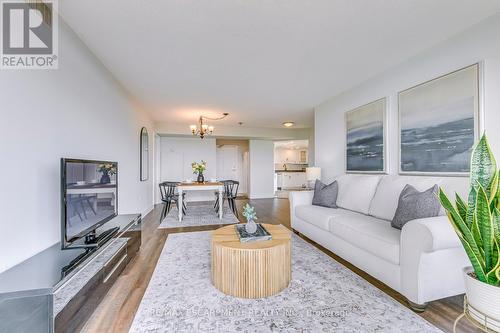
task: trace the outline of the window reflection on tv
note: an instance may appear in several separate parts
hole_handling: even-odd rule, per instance
[[[117,214],[117,163],[113,162],[79,161],[77,160],[63,160],[63,171],[65,174],[66,220],[65,218],[66,241],[83,236],[111,218]]]

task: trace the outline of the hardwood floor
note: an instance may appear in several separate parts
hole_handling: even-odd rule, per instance
[[[190,227],[171,229],[158,229],[161,208],[158,204],[150,214],[143,218],[142,243],[141,249],[134,259],[128,265],[125,270],[105,297],[85,326],[82,332],[128,332],[144,293],[147,287],[165,242],[168,241],[168,234],[173,233],[194,231],[213,230],[221,226]],[[239,199],[237,203],[238,211],[241,212],[243,205],[248,202],[254,205],[259,218],[258,223],[283,224],[290,229],[290,222],[289,203],[287,199],[259,199],[255,200]],[[452,332],[454,319],[461,313],[463,297],[455,297],[431,302],[425,312],[418,314],[445,332]],[[404,297],[387,286],[319,245],[302,236],[305,240],[314,245],[331,257],[356,273],[407,307]],[[457,333],[479,332],[479,331],[463,319],[458,326]]]

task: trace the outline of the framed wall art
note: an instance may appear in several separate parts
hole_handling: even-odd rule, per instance
[[[346,173],[385,173],[387,161],[386,154],[386,117],[387,99],[383,98],[345,113],[346,128]]]
[[[473,146],[478,137],[479,128],[478,124],[480,96],[479,64],[475,64],[400,92],[398,98],[399,107],[400,169],[401,174],[410,174],[467,175],[469,171],[470,157]]]

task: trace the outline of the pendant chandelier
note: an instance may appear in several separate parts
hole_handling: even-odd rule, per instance
[[[202,139],[207,135],[212,135],[214,130],[214,126],[209,125],[205,123],[204,124],[204,120],[212,120],[214,121],[224,119],[230,113],[223,113],[222,117],[213,118],[205,116],[200,116],[198,121],[198,125],[190,125],[190,128],[192,135],[197,135]]]

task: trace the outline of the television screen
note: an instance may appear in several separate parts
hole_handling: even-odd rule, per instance
[[[116,162],[82,160],[66,159],[62,159],[61,167],[62,175],[62,194],[63,198],[62,217],[62,225],[63,247],[75,240],[84,236],[117,215],[117,174],[118,170]]]

